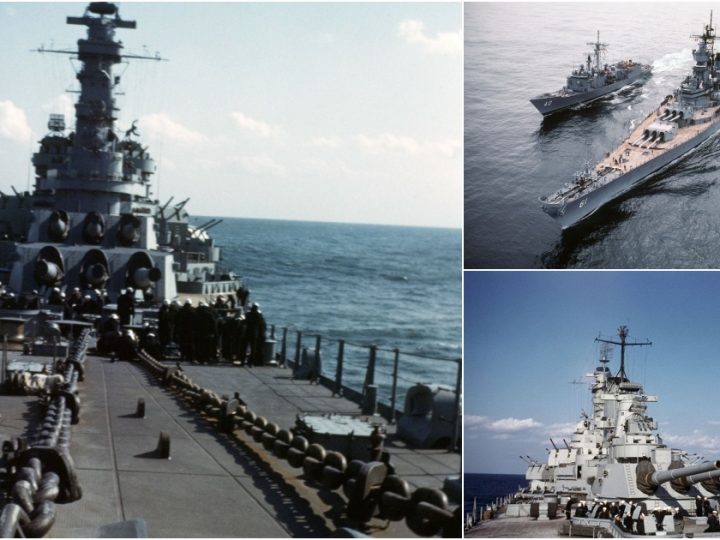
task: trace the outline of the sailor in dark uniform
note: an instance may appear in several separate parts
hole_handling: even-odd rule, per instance
[[[645,535],[645,525],[644,520],[645,518],[645,514],[641,512],[637,521],[637,534],[640,535]]]
[[[623,524],[626,531],[632,533],[633,529],[633,525],[634,521],[631,514],[627,512],[624,517],[623,520]]]
[[[701,517],[703,516],[703,502],[702,498],[699,494],[696,498],[695,502],[696,510],[696,516]]]
[[[117,311],[122,325],[125,326],[129,324],[132,316],[135,311],[135,303],[134,288],[128,287],[125,293],[119,296],[117,302]]]

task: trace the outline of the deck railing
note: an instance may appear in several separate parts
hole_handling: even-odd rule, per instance
[[[304,348],[322,357],[317,382],[332,390],[334,395],[342,395],[353,402],[364,403],[373,392],[377,392],[377,412],[393,424],[404,409],[404,401],[407,390],[417,383],[442,384],[455,392],[453,428],[458,441],[461,427],[461,403],[462,363],[461,358],[446,358],[415,353],[402,352],[397,348],[380,347],[374,344],[363,344],[340,339],[328,339],[318,334],[290,327],[271,325],[269,339],[276,341],[275,358],[280,365],[295,367],[300,365]],[[423,366],[421,376],[419,370],[410,368],[409,363],[420,359],[433,361]]]

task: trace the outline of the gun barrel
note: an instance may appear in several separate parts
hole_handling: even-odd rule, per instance
[[[650,479],[651,483],[656,486],[674,479],[697,475],[720,469],[720,460],[695,465],[662,471],[657,471],[653,473]]]
[[[720,478],[720,470],[711,470],[713,471],[708,471],[704,473],[700,473],[688,476],[686,479],[688,483],[693,484],[706,481],[715,479]]]

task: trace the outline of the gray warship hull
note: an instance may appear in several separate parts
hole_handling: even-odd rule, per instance
[[[588,218],[604,205],[610,202],[645,181],[650,176],[679,159],[692,150],[715,135],[720,131],[720,122],[719,122],[680,145],[632,170],[603,186],[590,192],[587,196],[576,199],[568,203],[563,201],[550,203],[546,197],[541,197],[542,208],[545,212],[558,221],[563,229],[571,227]]]
[[[639,67],[626,78],[588,92],[583,92],[562,94],[561,92],[549,93],[538,96],[530,100],[530,101],[543,116],[546,116],[563,111],[580,104],[588,103],[628,86],[632,85],[650,74],[650,68]]]

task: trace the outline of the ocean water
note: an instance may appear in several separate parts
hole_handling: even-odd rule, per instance
[[[465,9],[465,268],[705,268],[720,267],[720,185],[718,181],[719,137],[697,148],[683,160],[597,212],[588,222],[564,233],[552,218],[543,213],[537,198],[557,190],[589,161],[593,163],[614,147],[690,73],[695,40],[689,36],[701,33],[708,21],[713,4],[677,3],[581,3],[467,3]],[[566,114],[544,120],[529,102],[530,97],[562,87],[569,72],[583,61],[599,29],[601,41],[609,44],[607,62],[629,58],[653,65],[653,76],[645,83]]]
[[[483,474],[465,473],[463,477],[464,479],[464,505],[465,513],[472,513],[473,499],[477,497],[478,512],[480,507],[490,503],[499,497],[503,497],[515,492],[520,488],[527,487],[527,482],[524,475],[492,474]]]
[[[259,302],[268,325],[290,326],[288,356],[294,356],[295,330],[322,335],[323,372],[334,375],[338,338],[347,340],[344,380],[356,386],[363,383],[368,354],[367,345],[379,346],[376,371],[381,394],[387,396],[390,389],[386,383],[392,369],[393,353],[387,350],[400,349],[399,387],[402,392],[416,382],[436,382],[456,386],[456,362],[446,361],[461,358],[461,231],[450,229],[226,218],[210,232],[217,244],[223,247],[223,265],[242,276],[251,292],[249,300]],[[314,348],[315,337],[303,338],[303,344]],[[209,218],[195,217],[192,222],[199,225]]]

